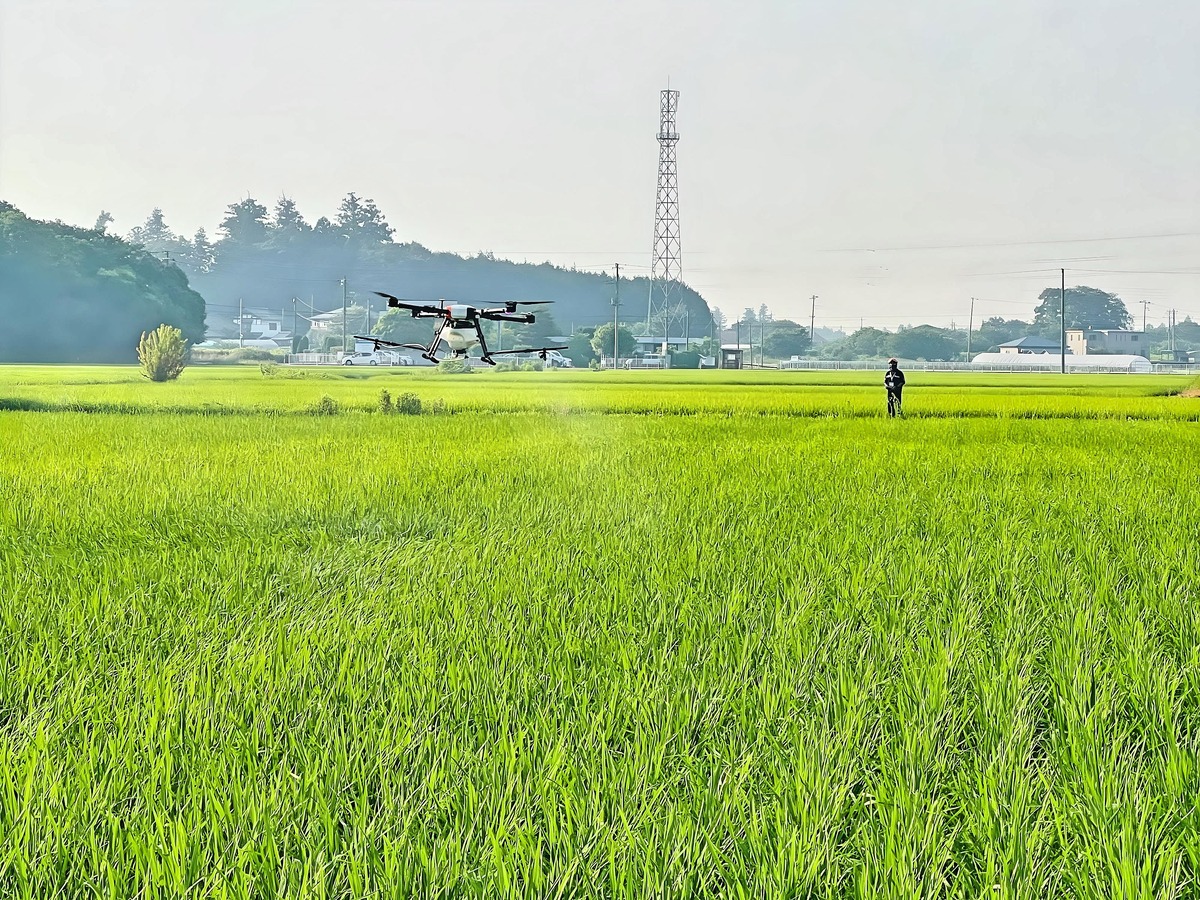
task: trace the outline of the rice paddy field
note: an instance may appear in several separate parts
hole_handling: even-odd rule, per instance
[[[910,370],[904,420],[886,420],[880,373],[473,373],[188,369],[177,383],[149,384],[131,368],[0,367],[0,896],[29,898],[590,897],[1167,898],[1200,896],[1200,404],[1181,377],[927,374]],[[380,412],[380,391],[420,398],[421,415]]]

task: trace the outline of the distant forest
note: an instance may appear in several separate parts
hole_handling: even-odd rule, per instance
[[[239,302],[249,307],[292,310],[292,297],[298,298],[302,314],[341,308],[341,278],[345,278],[355,306],[371,301],[377,313],[387,306],[373,291],[385,291],[399,297],[489,304],[509,300],[548,300],[556,303],[548,315],[565,334],[574,328],[593,327],[611,320],[614,283],[608,276],[543,263],[533,264],[497,259],[485,252],[469,257],[430,250],[416,242],[396,242],[395,231],[374,202],[351,192],[342,200],[333,219],[322,217],[309,224],[292,199],[281,197],[272,210],[250,197],[229,205],[215,241],[202,228],[190,238],[174,234],[160,209],[154,209],[144,224],[128,232],[127,239],[176,262],[208,304],[210,328],[216,318],[228,319],[237,313]],[[685,318],[695,334],[709,332],[712,316],[703,298],[693,289],[681,285],[671,334],[681,334]],[[622,280],[622,321],[644,322],[650,284],[645,277]],[[651,322],[652,333],[661,333],[662,320]]]

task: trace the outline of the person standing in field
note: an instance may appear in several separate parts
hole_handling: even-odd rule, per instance
[[[902,392],[905,381],[904,373],[899,368],[897,359],[893,358],[889,360],[889,367],[884,377],[884,382],[887,392],[888,416],[892,417],[901,414]]]

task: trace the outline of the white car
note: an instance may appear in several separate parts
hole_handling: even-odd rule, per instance
[[[377,351],[361,351],[350,354],[343,358],[341,364],[345,366],[363,365],[376,366],[380,365],[395,366],[410,366],[414,364],[411,357],[384,350]]]

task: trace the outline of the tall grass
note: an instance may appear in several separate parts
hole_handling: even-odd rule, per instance
[[[1200,733],[1200,511],[1191,488],[1200,454],[1192,423],[1170,420],[874,419],[705,414],[643,416],[461,413],[454,416],[191,416],[8,412],[0,424],[0,895],[23,897],[800,896],[823,897],[1170,897],[1194,895],[1200,855],[1198,741]],[[1136,408],[1151,397],[1098,397]],[[362,398],[375,402],[381,381],[371,379]]]

